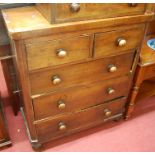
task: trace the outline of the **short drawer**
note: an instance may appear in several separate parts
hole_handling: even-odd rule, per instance
[[[59,68],[52,68],[40,71],[35,72],[31,72],[29,77],[32,95],[41,94],[47,92],[55,91],[61,89],[70,88],[70,87],[86,85],[93,82],[101,81],[112,78],[124,75],[124,74],[128,74],[131,70],[135,52],[130,52],[125,54],[108,58],[96,60],[91,61],[83,63],[71,65]]]
[[[82,110],[82,111],[59,117],[52,119],[45,120],[43,121],[39,121],[35,122],[36,130],[38,135],[39,141],[46,141],[46,140],[58,138],[65,135],[70,134],[74,132],[88,128],[102,123],[108,120],[112,120],[117,118],[121,116],[122,115],[124,110],[124,106],[126,102],[126,99],[123,98],[123,99],[116,100],[108,103],[103,104],[86,109]]]
[[[34,109],[35,117],[36,120],[43,119],[47,117],[51,117],[57,115],[67,113],[71,113],[74,111],[78,111],[82,109],[86,108],[102,103],[106,101],[125,96],[128,96],[130,86],[131,82],[131,77],[129,76],[124,76],[124,77],[107,80],[106,81],[93,83],[87,86],[79,87],[63,91],[59,91],[54,93],[50,93],[49,95],[44,95],[44,96],[33,99],[33,105]]]
[[[63,4],[38,4],[36,5],[38,9],[49,22],[54,23],[61,23],[65,22],[78,21],[94,19],[103,19],[107,18],[116,17],[126,16],[143,14],[145,12],[146,4],[142,4],[130,3],[131,4],[123,3],[112,3],[114,4],[106,3],[102,4],[92,3],[80,3],[82,4],[77,3],[73,3],[69,4],[65,3]]]
[[[27,57],[27,61],[29,70],[32,70],[46,67],[63,64],[87,59],[90,55],[92,50],[91,47],[91,36],[87,35],[83,36],[82,35],[77,37],[59,39],[51,41],[44,41],[36,43],[26,45]]]
[[[99,33],[95,35],[94,55],[94,57],[102,57],[112,55],[116,55],[127,51],[128,50],[136,48],[140,43],[142,39],[144,31],[144,27],[139,26],[139,27],[131,29],[126,29],[118,31],[115,31],[103,33]]]

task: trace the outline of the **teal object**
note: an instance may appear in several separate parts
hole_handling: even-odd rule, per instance
[[[151,39],[147,41],[147,45],[152,49],[155,50],[155,38],[154,38],[152,39]]]

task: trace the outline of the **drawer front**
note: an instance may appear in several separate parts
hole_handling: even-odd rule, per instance
[[[88,3],[90,4],[85,3],[81,4],[73,3],[75,4],[56,4],[56,15],[55,20],[56,22],[73,21],[83,20],[90,19],[96,19],[113,17],[124,16],[135,15],[139,14],[143,14],[145,10],[145,4],[136,4],[135,6],[131,4],[109,4],[97,4],[93,3],[93,4]]]
[[[87,86],[79,87],[70,90],[61,91],[37,98],[33,100],[33,104],[35,115],[35,119],[37,120],[52,116],[59,114],[70,113],[74,111],[76,111],[96,105],[112,99],[124,96],[128,96],[128,92],[130,87],[131,82],[131,78],[128,76],[124,76],[124,77],[107,80],[103,82],[99,82],[93,83]]]
[[[29,70],[32,70],[46,67],[51,66],[58,65],[71,62],[82,60],[84,60],[90,57],[91,51],[91,36],[87,35],[88,36],[82,36],[70,38],[61,39],[57,40],[41,42],[36,43],[32,44],[28,44],[26,45],[27,55],[27,61]]]
[[[53,69],[49,69],[41,71],[30,73],[30,82],[32,95],[37,94],[48,92],[71,87],[75,86],[79,86],[91,83],[96,81],[100,81],[111,78],[123,75],[129,73],[131,69],[133,60],[134,58],[134,52],[130,52],[122,55],[117,56],[104,59],[95,60],[90,62],[80,63],[82,64],[76,64],[64,67]]]
[[[128,50],[136,48],[140,43],[142,39],[144,31],[144,28],[140,27],[136,27],[138,28],[124,30],[108,32],[106,33],[100,33],[95,35],[95,48],[94,57],[102,57],[112,55],[116,55],[122,53],[127,51],[125,50]]]
[[[111,120],[119,116],[118,115],[120,113],[119,118],[122,113],[124,108],[124,105],[126,101],[125,99],[119,99],[121,100],[116,100],[112,102],[107,103],[89,108],[90,109],[86,109],[79,112],[74,113],[67,115],[62,116],[57,118],[45,121],[40,121],[36,123],[36,130],[38,135],[39,141],[45,141],[51,139],[57,138],[71,133],[76,132],[82,129],[88,128],[104,122],[108,120]]]

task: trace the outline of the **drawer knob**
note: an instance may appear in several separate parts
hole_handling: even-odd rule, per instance
[[[111,64],[111,65],[108,66],[109,72],[111,72],[112,73],[117,71],[117,67],[116,66]]]
[[[58,76],[56,75],[52,77],[52,81],[54,85],[56,85],[60,83],[61,83],[61,78]]]
[[[60,58],[65,58],[63,57],[67,56],[67,52],[65,50],[61,49],[57,50],[57,56]]]
[[[125,40],[126,39],[121,38],[117,39],[117,46],[121,47],[126,45],[127,41]]]
[[[135,7],[139,4],[135,3],[129,3],[129,6],[131,7]]]
[[[104,113],[106,117],[110,117],[112,113],[109,109],[105,109],[104,112]]]
[[[59,130],[62,131],[66,130],[67,129],[66,125],[62,122],[60,122],[59,125]]]
[[[108,94],[112,94],[116,91],[112,88],[108,88],[108,91],[107,89]]]
[[[60,100],[58,102],[58,108],[60,109],[64,109],[66,105],[65,105],[64,101]]]
[[[78,12],[80,9],[80,4],[76,3],[72,3],[70,6],[71,11],[74,12]]]

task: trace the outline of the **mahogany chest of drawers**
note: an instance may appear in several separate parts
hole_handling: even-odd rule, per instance
[[[145,28],[147,22],[153,20],[154,14],[151,9],[151,4],[93,4],[37,4],[36,6],[24,7],[13,9],[3,10],[3,16],[11,42],[15,65],[18,73],[18,77],[21,94],[21,100],[23,104],[23,112],[29,132],[28,132],[32,146],[36,148],[45,142],[54,139],[80,131],[108,121],[118,119],[124,116],[131,87],[134,73],[139,57],[139,50],[141,46],[141,42],[144,36]]]

